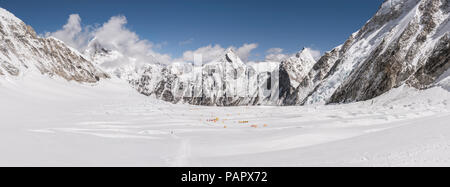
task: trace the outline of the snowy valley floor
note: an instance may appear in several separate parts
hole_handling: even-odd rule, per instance
[[[174,105],[139,95],[125,84],[117,81],[105,81],[98,85],[92,86],[34,77],[17,80],[0,80],[0,166],[450,166],[450,93],[442,88],[434,88],[424,91],[418,91],[405,87],[396,89],[372,101],[345,105],[290,107],[230,107],[224,108],[181,105]]]

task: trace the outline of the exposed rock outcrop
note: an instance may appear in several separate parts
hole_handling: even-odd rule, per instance
[[[232,49],[228,49],[223,55],[213,62],[196,67],[191,64],[174,64],[167,66],[152,65],[147,68],[138,79],[129,81],[140,93],[149,96],[153,95],[157,98],[174,103],[186,103],[195,105],[218,106],[260,105],[278,105],[278,83],[277,66],[266,64],[260,64],[253,66],[245,65]],[[263,90],[269,90],[265,93]],[[258,67],[265,66],[262,68]]]
[[[406,84],[422,90],[436,84],[437,79],[449,70],[450,0],[386,0],[375,15],[358,31],[351,35],[345,43],[326,53],[316,62],[307,49],[282,62],[275,67],[259,69],[242,62],[232,50],[228,50],[213,63],[209,63],[199,67],[195,67],[189,64],[149,65],[142,71],[131,65],[131,70],[119,71],[118,75],[127,79],[140,93],[174,103],[187,103],[197,105],[221,106],[256,105],[294,105],[344,103],[367,100],[378,96],[396,87]],[[98,46],[95,53],[99,60],[120,57],[111,51]],[[262,92],[264,87],[271,87],[270,92]],[[122,72],[133,72],[124,76]]]
[[[351,35],[349,39],[342,45],[325,54],[301,81],[294,91],[290,89],[283,92],[289,94],[289,99],[285,100],[286,105],[320,104],[333,103],[342,103],[369,100],[405,83],[420,89],[430,87],[439,76],[443,74],[449,68],[448,49],[448,37],[450,33],[449,12],[449,0],[387,0],[382,5],[377,13],[357,32]]]
[[[45,74],[51,76],[58,76],[70,81],[93,83],[97,82],[103,78],[110,77],[93,64],[77,51],[67,46],[62,42],[54,38],[42,38],[37,35],[34,30],[12,14],[0,7],[0,75],[6,76],[19,76],[25,73],[34,73]]]
[[[450,65],[448,46],[449,45],[448,34],[450,30],[439,30],[439,25],[445,25],[449,23],[449,15],[443,13],[448,11],[448,0],[431,0],[411,1],[402,1],[401,7],[402,13],[401,19],[392,19],[396,26],[386,32],[385,36],[380,38],[380,43],[372,48],[370,55],[360,61],[345,80],[333,94],[327,102],[332,103],[342,103],[366,100],[371,99],[405,83],[420,89],[430,86],[441,74],[447,70]]]
[[[279,76],[280,94],[280,102],[284,105],[290,105],[296,102],[298,90],[296,90],[308,75],[311,70],[316,64],[316,62],[311,54],[310,50],[308,48],[304,48],[304,49],[295,55],[280,63]]]

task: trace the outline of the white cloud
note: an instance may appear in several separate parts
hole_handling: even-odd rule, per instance
[[[268,50],[267,49],[267,53],[272,54],[280,54],[284,51],[283,50],[282,48],[272,48]]]
[[[87,45],[88,41],[92,34],[88,31],[90,27],[85,27],[84,29],[81,25],[81,19],[79,15],[77,14],[73,14],[71,15],[70,15],[68,20],[61,30],[59,30],[53,33],[46,33],[46,37],[52,36],[59,39],[63,41],[70,46],[75,48],[79,50],[84,50]]]
[[[203,47],[196,49],[198,50],[191,51],[191,50],[184,52],[182,58],[176,60],[176,61],[189,62],[193,62],[194,60],[194,54],[202,55],[202,59],[204,63],[210,62],[214,60],[225,52],[226,49],[223,48],[219,45],[209,45],[204,47]]]
[[[174,59],[169,55],[156,52],[155,50],[167,45],[167,42],[158,43],[156,44],[148,40],[140,38],[137,34],[126,27],[128,19],[124,16],[112,16],[107,22],[93,26],[82,26],[79,14],[74,14],[69,17],[67,22],[62,29],[52,33],[46,33],[47,37],[52,36],[61,40],[70,46],[82,52],[86,50],[90,41],[95,39],[102,47],[122,53],[121,57],[110,62],[109,65],[114,66],[120,66],[130,64],[160,63],[167,64],[175,61],[180,62],[193,62],[194,54],[202,54],[204,62],[209,62],[215,60],[221,55],[225,53],[226,49],[219,45],[209,45],[193,50],[185,51],[180,59]],[[252,51],[259,46],[255,43],[246,43],[239,47],[230,46],[244,62],[247,62],[252,55]],[[180,42],[179,45],[186,45],[191,43],[195,40],[193,38]]]
[[[290,57],[290,55],[284,54],[268,54],[267,56],[266,54],[265,60],[269,62],[280,62]]]
[[[139,63],[151,63],[153,62],[168,63],[171,61],[171,57],[169,55],[157,53],[152,49],[156,48],[160,48],[162,44],[155,44],[147,40],[141,39],[139,37],[135,32],[131,31],[125,27],[127,23],[126,17],[122,16],[113,16],[109,21],[105,23],[99,28],[95,30],[94,35],[97,41],[106,48],[117,51],[121,52],[124,56],[134,58]]]
[[[194,60],[194,54],[201,55],[202,55],[202,58],[203,62],[207,63],[215,60],[225,53],[226,49],[221,46],[216,44],[217,45],[210,45],[196,49],[197,50],[191,50],[184,52],[182,57],[180,58],[175,60],[175,61],[184,62],[193,62]],[[257,49],[258,44],[253,43],[251,44],[245,44],[241,47],[237,48],[233,46],[229,47],[229,48],[233,49],[240,58],[245,62],[247,62],[249,56],[250,56],[252,49],[253,51],[256,47]]]
[[[245,44],[236,50],[237,55],[245,62],[247,62],[249,57],[250,57],[251,52],[258,47],[258,44],[254,43],[250,43],[252,44]]]
[[[266,51],[266,53],[265,60],[271,62],[280,62],[284,60],[290,56],[289,54],[283,54],[283,52],[284,50],[280,48],[272,48]]]
[[[96,41],[102,46],[108,49],[120,52],[125,57],[110,63],[116,66],[125,65],[131,63],[143,64],[148,63],[170,63],[172,60],[170,56],[166,54],[161,54],[154,51],[154,49],[158,49],[167,44],[167,41],[159,44],[155,44],[147,40],[142,39],[134,32],[126,28],[127,20],[125,16],[113,16],[104,24],[95,28],[91,26],[81,27],[81,19],[78,14],[74,14],[69,17],[67,24],[63,26],[63,28],[53,33],[46,33],[46,36],[52,36],[61,40],[80,51],[86,50],[90,41],[95,38]]]

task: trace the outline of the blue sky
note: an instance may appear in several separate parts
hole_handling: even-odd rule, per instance
[[[258,48],[253,51],[252,59],[261,58],[269,48],[283,48],[285,53],[293,53],[299,50],[304,46],[323,51],[327,51],[344,42],[352,33],[356,31],[369,19],[374,15],[383,0],[243,0],[106,0],[0,0],[0,6],[10,11],[35,29],[38,33],[53,32],[61,28],[67,21],[70,14],[79,14],[83,25],[93,25],[106,23],[112,16],[121,15],[126,17],[128,22],[126,27],[135,32],[142,38],[155,43],[165,44],[156,51],[170,54],[175,57],[179,57],[187,50],[193,50],[211,44],[219,44],[223,47],[234,46],[240,46],[246,43],[258,43]]]

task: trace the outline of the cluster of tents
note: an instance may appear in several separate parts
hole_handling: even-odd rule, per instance
[[[206,120],[207,122],[216,123],[220,121],[221,120],[217,117],[212,119],[208,119]],[[242,120],[244,121],[238,121],[239,124],[247,124],[250,122],[246,120]],[[258,128],[259,126],[255,124],[254,125],[250,125],[250,127],[254,128]],[[224,122],[227,121],[227,119],[223,119],[222,122],[222,123],[226,123]],[[268,125],[266,124],[264,124],[263,127],[268,127]],[[225,128],[227,128],[226,124],[224,127]]]

